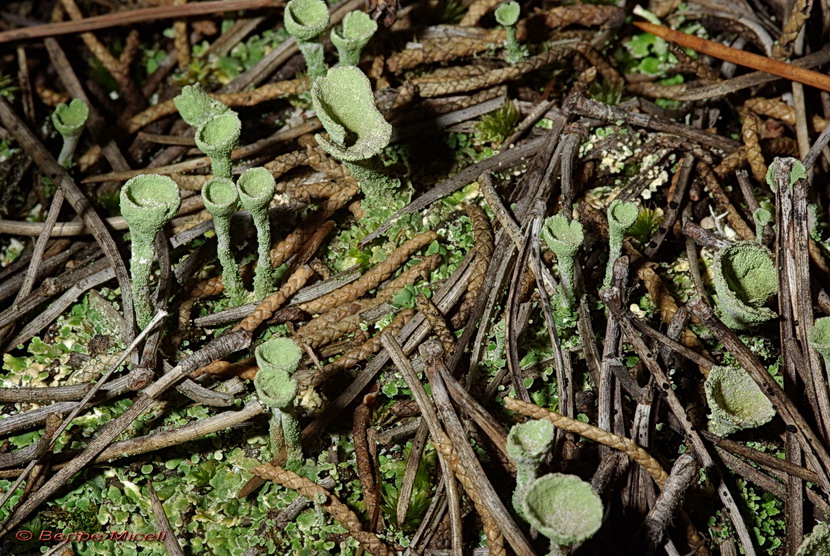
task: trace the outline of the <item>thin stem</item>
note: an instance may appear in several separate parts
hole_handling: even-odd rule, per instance
[[[64,167],[72,160],[75,151],[80,138],[80,134],[76,135],[70,135],[64,136],[62,147],[57,160],[58,164]]]
[[[324,56],[324,52],[322,44],[317,42],[307,42],[298,40],[297,44],[305,60],[309,76],[313,80],[326,74],[326,66]]]
[[[273,283],[273,277],[270,254],[271,238],[270,221],[268,215],[268,211],[267,206],[251,212],[257,232],[258,244],[258,261],[255,269],[254,286],[255,295],[257,299],[261,299],[270,294]]]
[[[130,267],[132,283],[134,291],[134,304],[136,316],[139,327],[144,328],[150,321],[152,317],[152,306],[150,298],[149,283],[150,275],[153,259],[155,258],[154,239],[151,234],[142,233],[136,230],[132,234]]]
[[[230,218],[215,217],[214,220],[214,227],[217,239],[217,254],[223,269],[223,281],[225,289],[228,293],[233,304],[239,304],[243,302],[246,296],[246,292],[243,286],[239,272],[230,244]]]
[[[210,157],[211,163],[211,170],[214,177],[218,177],[230,179],[232,178],[232,167],[230,153],[226,155],[222,155],[214,157]]]

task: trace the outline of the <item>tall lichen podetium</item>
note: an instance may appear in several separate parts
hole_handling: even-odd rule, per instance
[[[157,234],[179,209],[181,201],[178,185],[168,176],[153,174],[147,174],[133,177],[125,183],[120,192],[120,205],[121,213],[128,225],[131,236],[131,255],[130,264],[133,292],[133,303],[139,328],[144,328],[152,319],[152,307],[150,297],[149,282],[152,263],[156,257],[154,242]]]
[[[62,137],[63,141],[62,147],[57,160],[58,164],[65,167],[69,164],[72,159],[82,132],[85,127],[89,114],[89,106],[82,100],[76,97],[69,104],[61,103],[57,106],[51,116],[53,124]]]
[[[330,69],[325,76],[318,79],[312,87],[312,101],[318,117],[329,136],[328,140],[319,134],[314,137],[324,150],[345,164],[358,182],[365,198],[363,208],[368,214],[376,211],[391,210],[394,202],[394,192],[400,185],[399,180],[389,177],[380,171],[381,164],[377,156],[390,142],[392,127],[376,108],[369,80],[357,67],[344,66]]]
[[[224,288],[228,295],[232,304],[237,305],[243,303],[247,297],[247,293],[242,283],[238,267],[230,243],[230,224],[232,215],[239,209],[239,197],[236,186],[231,179],[214,177],[206,182],[202,190],[202,195],[206,209],[212,215],[217,242],[217,254],[223,269],[222,275]]]
[[[758,385],[744,369],[724,366],[715,366],[710,371],[705,383],[706,398],[710,410],[709,431],[720,436],[725,436],[741,430],[760,426],[770,421],[776,415],[772,404]]]
[[[528,53],[526,48],[518,42],[516,35],[516,24],[519,18],[520,12],[520,6],[518,2],[512,1],[500,5],[495,11],[495,17],[497,22],[505,28],[506,34],[505,46],[507,50],[506,62],[511,63],[516,63],[527,57]]]
[[[753,219],[755,226],[755,230],[756,240],[759,244],[763,243],[764,228],[772,223],[774,219],[772,212],[764,207],[758,207],[753,214]]]
[[[254,280],[254,291],[256,299],[262,299],[271,292],[273,281],[273,272],[270,255],[271,242],[270,223],[268,209],[270,203],[276,191],[275,179],[267,169],[260,167],[250,169],[241,175],[237,182],[240,201],[243,207],[251,213],[257,231],[258,247],[258,257]]]
[[[232,111],[225,105],[209,96],[200,85],[185,86],[181,94],[174,98],[174,103],[183,119],[189,124],[197,128],[195,139],[197,147],[211,158],[211,166],[214,177],[231,178],[232,174],[231,153],[241,135],[241,122],[236,113]]]
[[[537,479],[532,483],[522,501],[522,514],[531,526],[551,541],[549,556],[559,556],[567,553],[562,547],[583,541],[594,535],[602,525],[603,509],[602,501],[590,484],[576,476],[556,473],[546,475]]]
[[[521,516],[522,512],[522,501],[533,481],[537,479],[539,467],[550,450],[554,440],[555,432],[553,425],[547,420],[533,420],[522,424],[515,425],[510,429],[507,439],[506,446],[508,454],[515,464],[517,473],[516,478],[517,483],[512,499],[514,508]]]
[[[777,316],[775,312],[764,306],[770,296],[776,293],[778,288],[778,276],[769,249],[752,241],[743,241],[722,249],[716,254],[713,267],[715,288],[717,293],[717,304],[724,322],[733,329],[746,329],[758,326]]]
[[[338,52],[339,64],[343,66],[357,66],[360,60],[360,56],[363,49],[378,29],[377,22],[364,12],[360,11],[351,11],[344,17],[341,30],[336,27],[331,30],[330,37]]]
[[[584,239],[583,227],[577,220],[570,222],[562,215],[558,214],[546,219],[541,232],[544,240],[556,256],[559,266],[561,285],[562,289],[561,302],[563,306],[573,308],[575,304],[573,287],[574,277],[575,257]]]
[[[623,202],[615,199],[609,206],[607,212],[610,251],[603,286],[605,288],[610,288],[613,274],[613,268],[616,261],[621,256],[624,235],[627,230],[633,225],[638,216],[638,209],[636,204],[629,202]]]
[[[285,446],[287,454],[287,467],[293,467],[303,460],[299,425],[295,411],[295,400],[298,390],[297,382],[292,377],[302,357],[302,349],[289,338],[275,338],[262,344],[255,349],[255,356],[259,369],[253,381],[261,403],[269,408],[271,413],[270,428],[272,451],[275,455]]]
[[[323,46],[318,37],[324,32],[328,25],[330,16],[327,4],[321,0],[290,0],[284,10],[284,25],[289,34],[294,37],[305,60],[309,75],[313,82],[318,78],[325,75],[326,69]]]

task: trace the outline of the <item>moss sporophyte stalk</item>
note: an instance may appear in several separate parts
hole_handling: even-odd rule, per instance
[[[776,313],[764,305],[771,296],[778,291],[778,277],[769,249],[755,242],[743,241],[721,250],[715,255],[714,266],[714,283],[717,294],[717,302],[723,321],[733,329],[746,329],[756,327],[776,317]]]
[[[706,399],[710,410],[709,431],[720,436],[725,436],[741,430],[760,426],[772,420],[775,414],[772,404],[758,385],[744,369],[724,366],[715,366],[710,371],[705,384]]]
[[[121,212],[128,225],[131,236],[131,256],[130,263],[133,289],[134,305],[138,325],[143,328],[150,322],[152,315],[149,286],[150,271],[155,257],[154,241],[157,234],[179,209],[181,202],[178,185],[168,176],[147,174],[132,178],[123,185],[120,194],[120,204]]]
[[[326,74],[326,67],[323,46],[319,38],[328,26],[330,14],[326,3],[321,0],[290,0],[284,9],[284,24],[286,29],[295,40],[305,60],[309,75],[313,81]]]
[[[52,121],[55,128],[62,136],[63,142],[61,150],[57,160],[60,165],[65,166],[71,161],[78,143],[80,137],[86,124],[89,114],[89,108],[83,100],[77,98],[72,100],[69,104],[61,103],[57,106],[52,114]]]
[[[236,186],[231,179],[216,177],[206,182],[202,190],[205,207],[212,216],[217,240],[217,254],[223,269],[222,275],[224,287],[233,304],[239,304],[245,301],[247,293],[243,286],[238,267],[231,248],[230,225],[232,215],[239,209],[239,197]]]
[[[237,181],[240,202],[244,208],[251,213],[257,231],[258,249],[258,256],[254,280],[254,291],[256,299],[261,299],[270,293],[273,282],[273,273],[270,255],[271,237],[268,210],[269,205],[276,191],[275,179],[267,169],[261,167],[247,170]]]
[[[354,11],[347,14],[343,19],[342,30],[336,27],[331,30],[330,37],[332,42],[337,49],[340,66],[357,66],[360,60],[360,55],[363,49],[377,30],[378,24],[367,14],[360,11]]]
[[[284,447],[287,453],[287,464],[298,463],[302,460],[302,449],[300,441],[300,428],[295,412],[295,400],[298,390],[298,384],[292,377],[298,366],[302,355],[302,349],[289,338],[275,338],[262,344],[256,348],[255,355],[259,370],[255,377],[254,382],[259,400],[271,411],[270,431],[272,446],[272,451],[275,455]]]

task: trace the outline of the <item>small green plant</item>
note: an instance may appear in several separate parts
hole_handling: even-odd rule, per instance
[[[222,103],[208,95],[200,85],[185,86],[181,94],[174,98],[174,103],[183,119],[189,124],[197,128],[195,139],[196,145],[200,150],[211,158],[211,166],[214,177],[226,178],[230,179],[232,175],[231,153],[241,135],[241,122],[237,114]]]
[[[562,305],[568,307],[574,307],[575,301],[573,288],[574,280],[574,271],[576,254],[584,239],[583,226],[576,220],[569,222],[561,213],[545,219],[545,225],[542,229],[542,237],[551,250],[556,256],[558,261],[562,292],[561,293]]]
[[[170,177],[156,174],[144,174],[128,180],[121,189],[120,198],[120,206],[122,215],[128,224],[131,235],[131,257],[130,262],[133,291],[133,301],[138,325],[142,328],[148,324],[152,317],[152,310],[149,287],[150,272],[155,256],[154,242],[157,234],[179,209],[181,202],[178,185]]]
[[[520,6],[518,2],[514,1],[510,1],[499,6],[495,11],[495,17],[498,23],[504,27],[506,32],[506,37],[505,46],[507,50],[506,62],[511,63],[516,63],[527,57],[528,53],[527,48],[519,43],[516,37],[516,24],[519,18],[520,12]]]
[[[52,115],[52,120],[53,124],[62,137],[63,141],[62,148],[58,157],[57,162],[62,166],[66,166],[71,162],[80,137],[86,124],[89,114],[89,106],[82,100],[76,97],[69,104],[61,103],[56,107]]]
[[[343,18],[342,29],[336,27],[331,30],[330,37],[332,42],[338,51],[339,62],[341,66],[357,66],[360,60],[361,51],[366,45],[378,29],[377,22],[364,12],[360,11],[352,11]]]
[[[507,453],[516,465],[517,481],[512,500],[516,511],[522,514],[522,502],[531,484],[537,479],[539,467],[550,450],[555,437],[555,431],[552,423],[546,420],[533,420],[522,424],[515,425],[510,429],[507,439]]]
[[[813,529],[804,539],[796,551],[796,556],[825,556],[830,553],[830,527],[826,524],[818,524]]]
[[[722,318],[727,325],[735,329],[745,329],[758,326],[777,316],[775,312],[764,306],[770,296],[777,292],[778,278],[769,250],[755,242],[743,241],[721,250],[715,255],[714,266],[714,285],[718,295],[717,302]]]
[[[508,99],[503,105],[489,114],[484,115],[476,125],[475,127],[477,139],[482,142],[501,143],[505,141],[514,131],[520,120],[520,113],[512,101]]]
[[[323,46],[319,38],[328,25],[330,16],[328,7],[323,0],[290,0],[284,10],[284,24],[289,33],[294,37],[305,60],[309,75],[313,81],[326,74],[326,68]]]
[[[807,172],[803,164],[797,159],[790,157],[776,157],[768,168],[766,176],[766,182],[774,192],[777,190],[777,185],[776,174],[781,173],[788,178],[789,186],[791,189],[798,180],[806,178]]]
[[[711,432],[720,436],[725,436],[741,430],[760,426],[770,421],[776,415],[772,404],[758,385],[744,369],[725,366],[715,366],[710,371],[705,383],[706,398],[711,412],[709,426]]]
[[[311,93],[313,105],[321,122],[328,133],[328,139],[319,134],[315,138],[324,150],[344,163],[357,180],[364,195],[364,211],[371,212],[389,206],[393,201],[392,194],[400,185],[400,181],[383,174],[378,156],[390,142],[392,127],[376,108],[370,82],[361,70],[353,66],[345,66],[331,69],[314,83]]]
[[[774,219],[773,215],[770,210],[763,207],[760,207],[754,211],[753,216],[755,227],[756,242],[763,243],[763,236],[765,227],[771,224]]]
[[[237,185],[240,201],[243,207],[251,213],[257,231],[258,247],[258,257],[254,280],[254,291],[256,299],[261,299],[270,293],[273,282],[273,270],[271,264],[270,251],[271,243],[270,222],[268,212],[269,205],[274,196],[276,189],[275,179],[266,168],[260,167],[247,170],[237,181]]]
[[[219,177],[214,177],[204,184],[202,194],[206,210],[212,215],[217,242],[217,254],[223,269],[222,273],[224,288],[233,304],[238,305],[245,301],[247,293],[243,286],[238,267],[234,257],[230,239],[230,223],[232,215],[238,210],[239,198],[237,188],[230,179]]]
[[[262,404],[268,407],[271,413],[270,430],[273,454],[277,454],[284,446],[287,453],[287,463],[292,466],[300,463],[303,459],[299,425],[295,411],[295,400],[298,389],[297,382],[291,377],[297,368],[302,357],[302,349],[289,338],[275,338],[262,344],[256,348],[255,355],[259,370],[255,377],[254,382],[258,397]]]
[[[662,216],[655,209],[644,208],[639,211],[637,218],[627,231],[629,235],[642,245],[646,245],[648,242],[658,230],[662,220]]]
[[[603,288],[609,288],[611,285],[614,264],[621,254],[624,235],[627,229],[631,227],[638,217],[638,209],[636,204],[629,202],[622,202],[615,199],[608,208],[607,215],[609,235],[610,252],[603,284]]]
[[[594,535],[599,529],[602,523],[603,511],[602,501],[590,484],[576,476],[556,473],[546,475],[535,480],[531,485],[522,501],[523,514],[531,526],[551,541],[549,556],[558,556],[566,553],[561,547],[584,541]]]

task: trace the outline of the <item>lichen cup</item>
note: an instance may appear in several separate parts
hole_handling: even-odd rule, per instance
[[[727,325],[735,329],[746,329],[758,326],[776,317],[776,313],[764,305],[770,297],[778,291],[778,277],[769,249],[755,242],[742,241],[721,250],[716,254],[714,262],[714,283],[718,298],[718,305],[722,318]]]
[[[58,157],[58,162],[61,166],[65,166],[72,158],[78,143],[80,136],[84,129],[89,115],[89,106],[82,100],[75,97],[69,104],[61,103],[57,106],[52,114],[52,120],[53,124],[62,137],[63,141],[62,148]]]
[[[566,546],[588,539],[598,531],[602,523],[603,507],[601,499],[594,491],[590,484],[573,475],[553,473],[540,477],[531,484],[522,502],[523,513],[532,527],[551,540],[551,555],[557,555],[562,553],[560,546]]]
[[[255,298],[260,299],[270,293],[273,281],[270,253],[271,242],[270,223],[268,215],[268,207],[276,191],[275,179],[267,169],[260,167],[250,169],[241,175],[237,182],[240,201],[243,207],[251,213],[257,231],[258,247],[258,259],[255,272],[254,285]]]
[[[360,60],[360,55],[363,49],[378,29],[377,22],[364,12],[360,11],[352,11],[343,18],[342,29],[336,27],[332,29],[330,36],[332,42],[337,49],[340,66],[357,66]]]
[[[237,114],[232,111],[228,111],[207,120],[198,127],[195,137],[195,141],[198,148],[211,158],[211,166],[214,177],[225,178],[231,178],[232,173],[231,158],[231,153],[241,134],[241,122]]]
[[[120,192],[120,203],[121,213],[128,225],[131,235],[131,258],[130,262],[135,312],[138,324],[142,328],[150,322],[152,315],[149,288],[150,269],[155,258],[154,240],[157,234],[179,209],[181,201],[178,185],[168,176],[153,174],[147,174],[133,177],[125,183]]]
[[[625,233],[637,219],[638,213],[638,207],[634,203],[615,200],[609,205],[607,213],[607,217],[609,228],[609,243],[610,249],[603,286],[605,288],[610,288],[613,274],[613,268],[616,261],[621,256],[624,236]]]
[[[295,401],[298,390],[297,381],[290,376],[295,372],[302,357],[302,351],[298,345],[288,338],[274,338],[256,347],[255,355],[259,369],[255,377],[254,382],[259,400],[268,407],[271,414],[270,431],[272,449],[275,454],[285,446],[287,453],[287,462],[292,465],[302,461],[302,451],[299,425],[295,412]]]
[[[507,437],[506,447],[509,457],[515,462],[517,473],[517,482],[512,501],[517,512],[522,513],[522,501],[530,485],[537,478],[539,467],[550,450],[555,437],[555,430],[552,424],[546,420],[533,420],[525,423],[514,425],[510,430]]]
[[[542,238],[557,257],[559,267],[562,290],[560,298],[563,306],[574,308],[575,300],[573,288],[574,278],[575,257],[584,239],[584,232],[581,223],[575,220],[570,222],[561,214],[557,214],[546,219],[545,224],[541,231]]]
[[[238,304],[243,302],[247,294],[242,283],[238,267],[231,247],[230,224],[232,215],[239,209],[239,197],[236,185],[228,178],[214,177],[206,182],[202,190],[202,195],[206,209],[212,215],[217,242],[217,254],[223,269],[223,282],[224,288],[233,304]]]
[[[284,24],[286,29],[295,40],[305,60],[309,75],[313,81],[325,74],[326,68],[323,47],[318,38],[328,25],[330,16],[327,4],[321,0],[290,0],[286,6],[284,13]]]
[[[716,366],[711,369],[704,385],[708,405],[711,412],[708,428],[711,432],[720,436],[725,436],[741,430],[758,427],[769,422],[776,415],[772,404],[758,385],[743,368]]]

